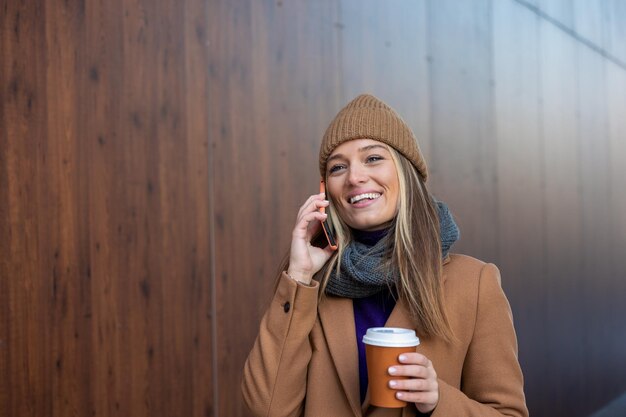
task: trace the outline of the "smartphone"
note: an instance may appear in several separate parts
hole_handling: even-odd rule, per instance
[[[332,250],[337,250],[338,247],[333,233],[327,220],[321,221],[323,230],[327,240],[328,244]],[[325,193],[325,183],[323,179],[320,182],[320,193]],[[320,207],[319,210],[321,213],[325,213],[325,207]],[[325,199],[329,199],[326,196],[325,194]]]

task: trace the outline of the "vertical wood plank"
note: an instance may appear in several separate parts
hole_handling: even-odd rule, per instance
[[[491,11],[489,2],[430,1],[428,5],[429,45],[432,62],[430,67],[431,127],[431,150],[430,165],[432,173],[431,187],[440,191],[440,197],[449,203],[462,232],[460,241],[454,249],[489,261],[497,251],[496,240],[497,233],[495,220],[497,209],[495,174],[496,164],[495,143],[493,135],[491,47]]]
[[[609,186],[608,205],[610,224],[608,237],[610,252],[602,256],[610,266],[608,274],[604,279],[604,283],[598,290],[598,296],[602,298],[603,314],[609,320],[597,328],[598,336],[603,340],[602,361],[608,371],[606,380],[602,382],[614,389],[626,389],[626,377],[621,370],[626,369],[626,357],[623,353],[626,345],[626,326],[622,320],[624,308],[623,302],[626,291],[626,258],[622,255],[626,253],[626,189],[623,185],[623,180],[626,176],[626,120],[624,116],[626,109],[626,70],[612,63],[607,63],[605,69],[605,82],[607,117]],[[624,27],[613,25],[609,33],[609,43],[616,46],[624,43]],[[626,8],[621,8],[621,14],[615,14],[615,21],[626,21]],[[608,394],[602,394],[603,399]]]
[[[85,37],[85,11],[83,2],[68,2],[46,8],[47,68],[46,76],[47,102],[47,136],[45,152],[48,162],[41,176],[42,183],[50,186],[41,188],[43,206],[49,206],[49,213],[40,213],[39,224],[45,231],[41,236],[52,238],[41,246],[45,260],[51,260],[53,287],[51,303],[52,317],[48,319],[52,334],[50,360],[54,365],[52,415],[90,414],[93,400],[89,368],[91,348],[91,334],[89,314],[91,285],[89,267],[87,191],[88,186],[85,168],[88,164],[85,142],[81,140],[85,109],[80,100],[80,92],[87,74],[83,72],[85,58],[81,40]],[[85,176],[76,174],[85,171]]]
[[[210,75],[209,95],[211,148],[214,153],[211,176],[213,183],[215,207],[215,266],[218,325],[216,336],[218,349],[219,414],[226,416],[246,416],[239,388],[243,364],[258,332],[258,323],[269,301],[279,262],[287,251],[297,210],[308,196],[317,192],[319,184],[317,157],[320,139],[335,109],[328,103],[335,103],[337,95],[337,53],[335,41],[337,31],[336,2],[274,2],[222,1],[209,3]]]
[[[581,231],[584,237],[582,241],[581,266],[582,285],[579,306],[581,318],[585,328],[583,342],[585,347],[592,346],[600,339],[606,347],[619,345],[622,338],[615,335],[626,332],[626,324],[613,313],[623,302],[623,296],[626,292],[626,284],[619,284],[614,279],[610,255],[614,249],[611,237],[612,230],[620,219],[615,217],[610,204],[612,193],[623,194],[623,186],[611,191],[611,144],[609,133],[608,89],[614,89],[606,80],[607,66],[614,64],[589,48],[579,46],[578,61],[579,74],[578,83],[578,127],[580,132],[578,173],[580,182]],[[619,356],[609,357],[603,349],[587,349],[584,364],[584,376],[586,380],[584,395],[588,395],[588,402],[582,406],[581,412],[590,413],[601,407],[610,399],[622,394],[626,386],[626,378],[618,366],[625,363]],[[576,30],[603,47],[608,41],[608,34],[602,22],[605,11],[602,2],[584,5],[575,2],[577,21]],[[621,137],[626,140],[626,130]],[[626,67],[621,74],[626,76]],[[622,294],[621,298],[611,294]],[[622,153],[622,158],[626,158],[626,153]]]
[[[47,298],[53,288],[49,279],[41,279],[46,272],[41,263],[38,219],[39,188],[43,186],[31,180],[39,176],[39,160],[46,157],[42,147],[46,133],[46,104],[45,73],[46,51],[39,46],[45,44],[45,9],[33,5],[2,1],[0,17],[0,42],[2,50],[2,61],[0,66],[0,280],[0,373],[3,377],[0,382],[0,410],[7,415],[19,413],[24,416],[50,415],[52,394],[48,389],[51,382],[51,370],[43,365],[51,360],[50,345],[42,349],[34,342],[49,335],[48,319],[52,312]]]
[[[569,399],[582,395],[584,384],[583,366],[585,350],[579,324],[575,317],[580,317],[578,308],[582,285],[580,254],[582,250],[581,210],[579,165],[578,92],[578,46],[575,41],[546,21],[542,21],[540,29],[542,104],[543,102],[542,131],[545,146],[544,163],[546,167],[545,188],[546,213],[545,222],[547,264],[546,269],[546,299],[547,309],[545,318],[548,331],[545,343],[552,372],[545,375],[549,381],[544,386],[546,392],[538,412],[544,412],[548,407],[557,415],[576,413],[576,407]],[[546,398],[551,398],[552,406],[548,405]]]
[[[536,412],[549,398],[544,396],[545,388],[542,383],[546,376],[545,371],[550,368],[544,344],[536,342],[547,337],[546,321],[545,282],[545,197],[543,188],[547,169],[544,163],[544,138],[541,131],[541,92],[539,36],[540,19],[514,2],[493,2],[493,37],[495,136],[496,143],[498,228],[498,257],[496,262],[502,273],[502,285],[509,298],[515,321],[522,367],[524,371],[526,393],[530,410]]]
[[[250,4],[246,1],[233,2],[219,1],[209,3],[209,47],[211,82],[209,86],[209,135],[213,154],[211,173],[214,201],[214,216],[213,249],[216,261],[214,277],[217,303],[215,307],[216,319],[223,322],[216,327],[217,365],[216,372],[218,402],[215,406],[217,415],[244,415],[239,387],[238,378],[245,359],[232,328],[241,326],[241,330],[249,334],[256,333],[251,330],[245,331],[246,317],[254,317],[253,311],[249,310],[253,298],[246,298],[245,293],[252,280],[272,279],[250,271],[259,267],[248,242],[257,229],[250,224],[252,213],[260,214],[256,201],[246,200],[246,196],[259,196],[261,172],[254,172],[254,168],[264,169],[255,164],[250,154],[245,164],[246,151],[256,144],[253,128],[251,102],[252,82],[250,56],[251,29]],[[237,253],[248,261],[238,261]],[[264,286],[256,284],[253,288],[257,291]],[[236,225],[247,225],[236,231]],[[253,152],[256,157],[264,157],[256,155],[257,147]]]
[[[208,2],[204,0],[190,0],[185,3],[184,14],[181,24],[184,28],[184,91],[184,110],[177,116],[186,123],[188,145],[186,149],[187,162],[184,181],[188,183],[187,199],[181,206],[181,216],[186,216],[186,207],[192,207],[194,217],[187,219],[186,232],[190,238],[190,243],[187,247],[187,264],[189,280],[188,286],[190,305],[185,309],[191,332],[186,337],[190,347],[188,376],[190,385],[189,399],[190,403],[189,414],[195,417],[209,417],[217,414],[215,399],[216,390],[214,360],[216,356],[214,335],[216,324],[214,313],[214,260],[212,256],[211,237],[214,226],[212,215],[213,190],[210,173],[211,161],[214,157],[209,146],[209,106]],[[182,355],[187,355],[187,346],[184,345]]]
[[[91,372],[93,377],[94,412],[98,415],[126,415],[132,411],[142,416],[139,410],[132,408],[134,388],[124,387],[124,376],[136,374],[141,361],[131,357],[128,331],[119,331],[128,328],[129,282],[133,278],[121,273],[123,264],[129,261],[127,249],[120,251],[124,244],[120,238],[122,229],[118,212],[124,212],[124,207],[127,203],[126,186],[122,177],[126,173],[123,166],[125,132],[121,125],[122,92],[124,43],[123,20],[126,9],[121,1],[96,1],[86,4],[87,29],[85,48],[85,59],[82,69],[89,74],[82,89],[89,110],[82,125],[83,139],[88,146],[89,176],[90,189],[88,194],[90,227],[88,244],[91,261],[92,293],[91,315],[93,324],[92,337],[93,355],[98,361],[91,361]]]

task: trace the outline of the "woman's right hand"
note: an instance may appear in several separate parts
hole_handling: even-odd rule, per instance
[[[328,207],[329,203],[325,198],[324,193],[311,195],[299,210],[295,226],[292,233],[292,239],[290,252],[289,267],[287,272],[290,277],[295,280],[306,284],[310,283],[314,274],[319,271],[332,255],[333,251],[329,246],[323,249],[311,245],[311,240],[316,233],[318,233],[321,227],[321,221],[326,220],[327,215],[319,211],[319,207]]]

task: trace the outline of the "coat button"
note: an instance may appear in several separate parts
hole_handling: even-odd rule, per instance
[[[287,313],[289,312],[290,308],[290,303],[288,302],[286,302],[283,307],[284,307],[284,312]]]

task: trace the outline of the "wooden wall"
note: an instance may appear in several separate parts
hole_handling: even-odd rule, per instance
[[[318,142],[329,120],[349,99],[364,91],[376,94],[403,114],[418,136],[431,170],[430,188],[454,211],[463,235],[455,249],[498,264],[515,316],[529,407],[533,416],[586,416],[626,390],[626,304],[626,188],[621,183],[626,174],[626,8],[622,1],[488,0],[461,1],[265,0],[93,0],[19,4],[2,0],[0,10],[0,416],[246,416],[239,390],[240,372],[268,300],[280,259],[285,255],[297,208],[316,188]]]
[[[0,135],[0,415],[16,417],[37,416],[211,416],[214,409],[212,286],[210,190],[207,108],[208,99],[206,2],[200,1],[103,1],[26,2],[6,1],[1,2]]]

